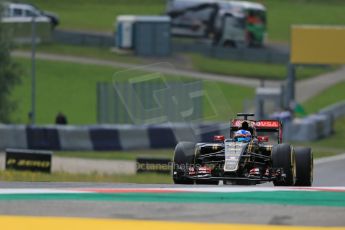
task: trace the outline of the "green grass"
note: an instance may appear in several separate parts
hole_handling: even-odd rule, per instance
[[[114,32],[114,24],[117,16],[125,14],[152,15],[151,14],[157,15],[164,13],[165,4],[165,0],[75,0],[71,1],[67,0],[52,1],[40,0],[29,0],[25,2],[33,3],[42,9],[55,12],[59,15],[61,24],[59,28],[83,30]]]
[[[341,101],[345,101],[345,81],[342,82],[337,84],[319,93],[318,95],[303,103],[303,106],[307,113],[313,113],[317,112],[322,109],[336,103]]]
[[[104,0],[100,1],[94,0],[76,0],[72,1],[64,0],[55,1],[37,0],[26,0],[35,4],[43,9],[55,12],[60,16],[61,22],[60,28],[97,31],[114,32],[114,23],[117,15],[125,14],[158,15],[164,14],[166,1],[162,0]],[[335,25],[344,25],[345,21],[344,12],[345,2],[341,0],[330,0],[326,1],[318,0],[291,0],[287,1],[279,0],[265,0],[260,2],[265,4],[268,10],[268,36],[270,40],[284,41],[288,41],[290,36],[290,26],[293,24],[312,24]]]
[[[241,76],[245,77],[256,78],[268,79],[275,80],[282,80],[286,78],[287,73],[287,69],[286,65],[280,64],[273,64],[252,62],[234,61],[206,57],[198,54],[192,54],[188,56],[190,56],[192,60],[193,65],[198,71],[205,72],[227,75]],[[296,76],[299,80],[313,77],[329,71],[333,69],[332,67],[307,67],[301,66],[297,68]]]
[[[268,10],[268,36],[270,40],[283,41],[290,41],[290,26],[296,24],[309,24],[332,25],[344,25],[345,23],[344,10],[345,6],[345,2],[341,0],[330,0],[326,1],[320,0],[291,0],[287,1],[279,0],[264,0],[263,3],[267,6]]]
[[[117,68],[52,61],[38,60],[36,69],[37,71],[36,101],[37,119],[38,124],[52,124],[56,115],[60,110],[66,114],[70,124],[93,124],[97,122],[96,110],[97,106],[96,101],[96,82],[111,82],[115,73],[121,70]],[[254,98],[254,89],[240,86],[220,83],[212,83],[206,82],[203,87],[213,99],[213,103],[206,103],[203,109],[206,120],[220,120],[227,121],[234,113],[243,111],[243,99]],[[23,77],[23,83],[14,90],[12,97],[18,102],[18,109],[12,115],[12,120],[16,123],[28,123],[28,114],[31,104],[31,79],[30,75],[31,63],[29,59],[15,59],[21,64],[25,74]],[[165,76],[169,80],[175,81],[180,80],[186,81],[189,78]],[[211,105],[215,105],[217,113],[210,115]],[[116,79],[120,81],[126,80],[126,76],[121,75]],[[221,99],[225,99],[223,104],[216,104],[222,101]],[[217,91],[219,87],[221,90],[221,94]]]
[[[43,61],[38,61],[37,64],[36,90],[37,106],[37,122],[40,124],[44,123],[48,124],[53,122],[57,112],[62,111],[67,114],[69,122],[73,124],[88,124],[95,123],[96,119],[96,82],[101,81],[106,81],[111,82],[112,76],[119,69],[108,68],[96,66],[82,65],[77,65],[72,63]],[[18,123],[28,123],[27,115],[31,104],[30,94],[31,95],[30,61],[26,59],[17,59],[22,66],[26,74],[23,78],[23,84],[17,87],[13,94],[14,99],[18,101],[18,109],[13,115],[13,120]]]
[[[280,64],[273,64],[237,61],[212,58],[196,54],[189,54],[189,55],[193,68],[201,72],[206,72],[227,75],[255,78],[279,80],[285,79],[287,71],[286,65]],[[106,48],[87,47],[55,44],[43,44],[36,47],[39,52],[64,55],[71,55],[80,57],[97,58],[95,59],[115,61],[126,63],[140,64],[147,63],[147,59],[136,57],[130,54],[119,54],[112,52]],[[297,68],[297,79],[304,79],[319,75],[334,69],[333,67],[309,67],[301,66]],[[32,48],[27,46],[18,47],[19,50],[29,51]]]
[[[285,64],[273,64],[252,62],[236,61],[212,58],[196,54],[186,54],[190,58],[191,64],[195,70],[202,72],[244,77],[275,80],[282,80],[286,78],[287,68]],[[55,44],[42,44],[37,47],[37,51],[46,53],[64,55],[68,55],[91,58],[102,60],[114,61],[122,63],[143,64],[148,63],[149,59],[145,59],[129,54],[120,54],[112,52],[106,48],[87,47]],[[299,66],[297,69],[297,80],[305,79],[317,76],[335,69],[335,67],[325,67]],[[25,46],[16,47],[19,50],[27,51],[31,50],[31,47]]]
[[[170,175],[159,174],[149,173],[134,175],[103,174],[98,173],[82,174],[74,174],[63,172],[55,172],[50,174],[24,171],[23,172],[17,171],[0,171],[0,181],[14,181],[37,182],[92,182],[121,183],[125,183],[160,184],[164,184],[173,183]]]
[[[118,151],[64,151],[54,152],[54,156],[65,157],[81,158],[94,159],[118,160],[131,160],[135,161],[138,157],[152,157],[163,158],[172,159],[173,157],[174,149],[156,150],[154,150],[150,149],[152,150]]]

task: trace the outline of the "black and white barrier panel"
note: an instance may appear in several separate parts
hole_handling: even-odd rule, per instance
[[[200,124],[180,123],[172,123],[170,124],[144,125],[101,125],[85,126],[57,125],[35,126],[13,125],[0,125],[0,151],[8,148],[50,150],[89,150],[87,151],[118,150],[153,149],[174,148],[179,141],[205,142],[209,142],[213,141],[213,136],[218,135],[224,135],[227,139],[229,136],[230,123],[204,123]],[[323,138],[329,136],[332,131],[332,117],[327,114],[315,114],[302,119],[296,119],[290,123],[284,124],[284,141],[311,141]]]
[[[27,150],[15,149],[6,149],[6,159],[5,164],[6,170],[19,170],[23,171],[25,170],[30,171],[50,173],[51,172],[52,160],[52,152],[48,151]]]
[[[32,126],[0,125],[0,149],[13,148],[47,150],[86,150],[90,151],[115,150],[148,149],[174,148],[179,141],[186,141],[203,142],[212,141],[214,135],[222,135],[229,136],[229,124],[208,123],[204,124],[192,124],[180,123],[178,124],[140,125],[104,125],[82,126],[69,126],[60,125]]]
[[[142,158],[137,158],[136,162],[137,168],[137,173],[155,173],[170,174],[171,172],[172,159],[158,158],[154,158],[140,157]]]

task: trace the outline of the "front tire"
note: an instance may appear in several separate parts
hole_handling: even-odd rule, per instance
[[[312,153],[311,148],[304,148],[300,147],[302,148],[296,148],[295,151],[296,157],[297,175],[297,179],[295,185],[298,186],[311,186],[313,181],[313,157]]]
[[[274,146],[272,150],[272,167],[275,168],[282,168],[286,176],[283,180],[277,180],[273,182],[275,186],[291,186],[295,185],[296,179],[296,162],[294,149],[289,145],[287,144],[279,144],[275,146]]]
[[[184,177],[186,170],[188,170],[189,166],[194,163],[194,159],[195,143],[189,142],[179,142],[175,147],[173,163],[173,169],[172,173],[174,184],[194,184],[194,181],[190,179]]]

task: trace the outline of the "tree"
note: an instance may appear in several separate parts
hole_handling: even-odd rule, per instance
[[[16,102],[11,98],[11,94],[15,86],[20,83],[21,69],[17,63],[13,61],[10,54],[12,45],[9,34],[5,28],[0,21],[0,123],[7,123],[11,122],[10,115],[15,110],[16,106]],[[0,4],[0,20],[1,18],[1,13],[3,11]]]

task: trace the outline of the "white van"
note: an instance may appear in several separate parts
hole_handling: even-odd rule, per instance
[[[35,16],[37,20],[42,20],[48,19],[50,22],[53,28],[55,28],[59,23],[59,19],[57,15],[53,13],[42,11],[34,6],[29,4],[14,3],[10,3],[6,2],[8,3],[3,3],[4,12],[3,13],[3,19],[16,19],[21,20],[26,19],[30,19]]]
[[[226,0],[167,0],[166,12],[172,19],[172,35],[181,36],[208,38],[213,39],[214,44],[238,46],[248,46],[255,45],[262,46],[266,32],[266,8],[261,4],[253,2]]]

